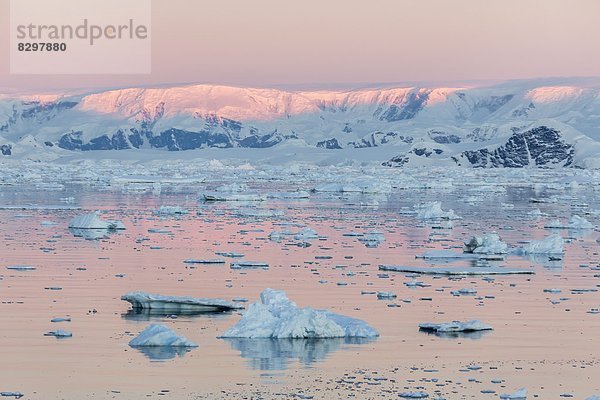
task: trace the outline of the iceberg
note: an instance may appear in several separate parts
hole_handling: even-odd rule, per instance
[[[513,400],[526,400],[527,396],[527,389],[523,388],[522,388],[511,394],[502,394],[500,395],[500,399]]]
[[[557,219],[550,222],[544,226],[546,228],[565,229],[582,230],[589,229],[593,229],[596,227],[586,219],[577,215],[573,215],[567,224],[562,223]]]
[[[152,324],[147,327],[135,338],[130,341],[129,345],[133,347],[142,346],[160,346],[183,347],[199,347],[196,343],[190,341],[182,336],[178,336],[172,329],[160,324]]]
[[[464,249],[464,253],[481,254],[506,254],[508,250],[508,246],[506,243],[502,242],[498,234],[494,233],[490,233],[481,237],[477,236],[473,236],[468,242],[465,242]]]
[[[131,303],[134,310],[145,309],[154,310],[158,312],[179,313],[210,312],[238,310],[244,308],[243,306],[232,302],[220,299],[202,298],[187,297],[165,296],[153,294],[149,294],[144,292],[131,292],[122,296],[121,300],[127,301]]]
[[[441,207],[441,202],[435,201],[417,207],[418,211],[417,214],[417,219],[422,220],[442,219],[449,220],[460,219],[453,210],[444,211]]]
[[[358,238],[358,241],[365,245],[368,248],[376,248],[385,241],[385,237],[383,233],[378,231],[372,231],[366,233]]]
[[[125,228],[124,224],[120,221],[101,220],[99,217],[100,213],[98,210],[94,212],[74,217],[70,222],[68,227],[72,229],[88,229],[111,230],[124,230]]]
[[[485,324],[478,320],[472,320],[464,322],[456,321],[438,324],[434,323],[423,323],[419,324],[420,330],[427,331],[433,331],[441,333],[467,332],[471,332],[489,330],[494,330],[490,325]]]
[[[260,294],[260,300],[252,304],[243,315],[241,320],[223,334],[220,338],[261,338],[294,339],[350,337],[366,338],[379,336],[378,331],[368,325],[364,321],[322,310],[316,310],[309,307],[300,308],[293,302],[289,300],[285,292],[267,288]]]
[[[526,246],[517,250],[516,253],[521,255],[536,254],[564,254],[564,240],[558,233],[553,235],[549,236],[542,240],[538,241],[532,241]]]

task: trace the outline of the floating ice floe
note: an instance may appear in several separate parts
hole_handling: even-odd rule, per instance
[[[416,267],[404,266],[384,265],[380,265],[378,270],[388,271],[414,273],[434,275],[496,275],[519,274],[534,274],[534,270],[524,269],[519,269],[499,267]]]
[[[383,233],[378,231],[372,231],[366,233],[358,238],[359,242],[363,243],[366,247],[371,248],[376,248],[385,241],[385,237]]]
[[[52,323],[67,322],[71,322],[71,318],[69,317],[54,317],[56,318],[52,318],[51,321]]]
[[[266,288],[260,295],[260,301],[253,303],[243,315],[241,320],[222,335],[223,338],[270,338],[285,339],[353,337],[376,337],[380,334],[364,321],[322,310],[316,310],[309,307],[300,308],[293,302],[289,300],[285,292]]]
[[[36,267],[25,265],[13,265],[12,266],[8,266],[5,268],[9,270],[22,271],[31,271],[36,270]]]
[[[169,296],[165,296],[140,292],[131,292],[122,296],[121,300],[127,301],[131,303],[133,308],[138,310],[143,309],[154,310],[159,312],[178,313],[209,312],[243,309],[241,305],[221,299],[187,297]]]
[[[240,261],[238,262],[232,262],[230,265],[230,269],[255,269],[257,268],[268,269],[269,267],[268,263],[263,262],[251,261]]]
[[[402,398],[421,399],[429,397],[428,393],[420,391],[412,391],[408,392],[400,392],[398,396]]]
[[[500,399],[507,400],[526,400],[527,398],[527,389],[523,388],[522,388],[511,394],[502,394],[500,395]]]
[[[429,220],[442,219],[449,220],[460,219],[453,210],[444,211],[441,207],[441,202],[435,201],[421,205],[417,207],[417,219],[422,220]]]
[[[216,188],[214,192],[205,192],[202,196],[205,201],[265,201],[267,196],[256,193],[248,192],[248,188],[245,184],[231,183],[233,184],[226,185]]]
[[[268,218],[275,217],[279,217],[284,215],[284,211],[280,210],[266,209],[262,208],[250,207],[243,207],[235,211],[235,215],[242,217]]]
[[[261,195],[248,193],[249,194],[225,193],[206,193],[203,195],[205,201],[264,201],[265,197]]]
[[[225,264],[226,261],[223,259],[187,259],[183,261],[183,262],[187,264]]]
[[[558,254],[560,255],[564,254],[564,240],[559,234],[555,234],[547,237],[542,240],[538,241],[532,241],[526,246],[522,248],[515,250],[517,254],[525,255],[530,254]]]
[[[0,392],[0,396],[5,397],[13,397],[17,399],[23,398],[24,394],[20,392],[16,392],[2,391],[4,392]]]
[[[329,183],[316,186],[312,191],[317,192],[349,193],[362,193],[366,194],[371,193],[387,193],[391,192],[391,187],[390,183],[374,180],[372,181],[360,181],[345,183]]]
[[[600,395],[596,395],[589,397],[584,400],[600,400]]]
[[[426,331],[433,331],[442,333],[465,332],[473,332],[477,331],[494,330],[490,325],[485,324],[478,320],[471,320],[465,322],[455,321],[444,323],[439,324],[433,323],[423,323],[419,324],[419,329]]]
[[[87,229],[110,230],[124,230],[125,228],[124,224],[120,221],[103,220],[99,219],[100,211],[90,213],[74,217],[70,222],[68,227],[74,229]]]
[[[464,253],[483,254],[506,254],[508,251],[508,246],[506,243],[502,242],[498,234],[494,233],[490,233],[481,237],[477,236],[473,236],[469,241],[464,244]]]
[[[301,230],[296,232],[289,230],[284,230],[274,231],[270,233],[269,238],[271,240],[278,243],[285,239],[293,239],[294,241],[305,242],[316,239],[320,239],[318,233],[314,230],[310,228],[305,228]]]
[[[589,229],[593,229],[596,227],[586,219],[577,215],[573,215],[570,219],[568,223],[564,224],[558,219],[552,221],[548,223],[544,226],[546,228],[567,229],[580,230]]]
[[[397,296],[395,293],[391,292],[377,292],[377,298],[380,299],[393,299],[397,297]]]
[[[155,209],[154,214],[159,216],[180,215],[184,215],[189,213],[190,212],[186,209],[178,206],[161,206],[156,211]]]
[[[144,346],[159,346],[182,347],[197,347],[199,346],[195,343],[182,336],[178,336],[172,329],[160,324],[152,324],[147,327],[135,338],[130,341],[129,345],[133,347]]]
[[[305,199],[310,198],[310,193],[306,191],[295,191],[291,192],[283,192],[269,193],[267,194],[267,198],[274,199]]]
[[[54,330],[52,331],[51,331],[44,333],[44,336],[53,336],[57,338],[68,338],[72,337],[72,333],[68,331],[62,330]]]

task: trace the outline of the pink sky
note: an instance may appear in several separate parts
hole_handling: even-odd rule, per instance
[[[0,35],[0,90],[41,90],[61,88],[128,86],[170,83],[213,83],[249,86],[266,86],[292,84],[356,84],[389,82],[491,80],[567,76],[600,76],[600,54],[598,50],[600,1],[588,0],[300,0],[153,0],[152,75],[58,76],[21,76],[9,74],[8,35]],[[0,0],[0,23],[6,33],[9,25],[8,0]]]

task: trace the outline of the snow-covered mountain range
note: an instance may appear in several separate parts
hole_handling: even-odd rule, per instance
[[[525,81],[485,87],[419,87],[351,90],[347,91],[291,91],[207,85],[197,85],[162,88],[131,88],[79,95],[16,96],[0,95],[0,154],[9,157],[20,157],[43,153],[59,157],[67,153],[99,150],[152,149],[160,159],[162,151],[180,151],[204,148],[269,148],[276,153],[280,147],[334,152],[346,149],[345,154],[359,154],[364,148],[383,148],[379,163],[392,167],[423,165],[457,165],[477,167],[563,167],[600,168],[600,86],[589,82],[565,84],[544,84]]]

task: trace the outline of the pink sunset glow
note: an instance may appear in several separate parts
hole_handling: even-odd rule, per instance
[[[9,61],[5,56],[0,62],[0,89],[18,91],[68,88],[113,87],[195,82],[250,86],[342,84],[357,85],[366,83],[432,81],[439,82],[456,82],[566,76],[596,76],[600,74],[600,53],[596,51],[600,28],[597,18],[600,13],[600,2],[593,0],[530,0],[526,1],[434,0],[419,1],[397,0],[348,1],[340,0],[291,2],[274,0],[226,1],[153,0],[152,8],[152,73],[148,75],[110,75],[22,76],[9,74]],[[8,0],[0,0],[0,24],[5,28],[9,23]],[[8,55],[8,38],[4,34],[0,39],[0,51]]]

